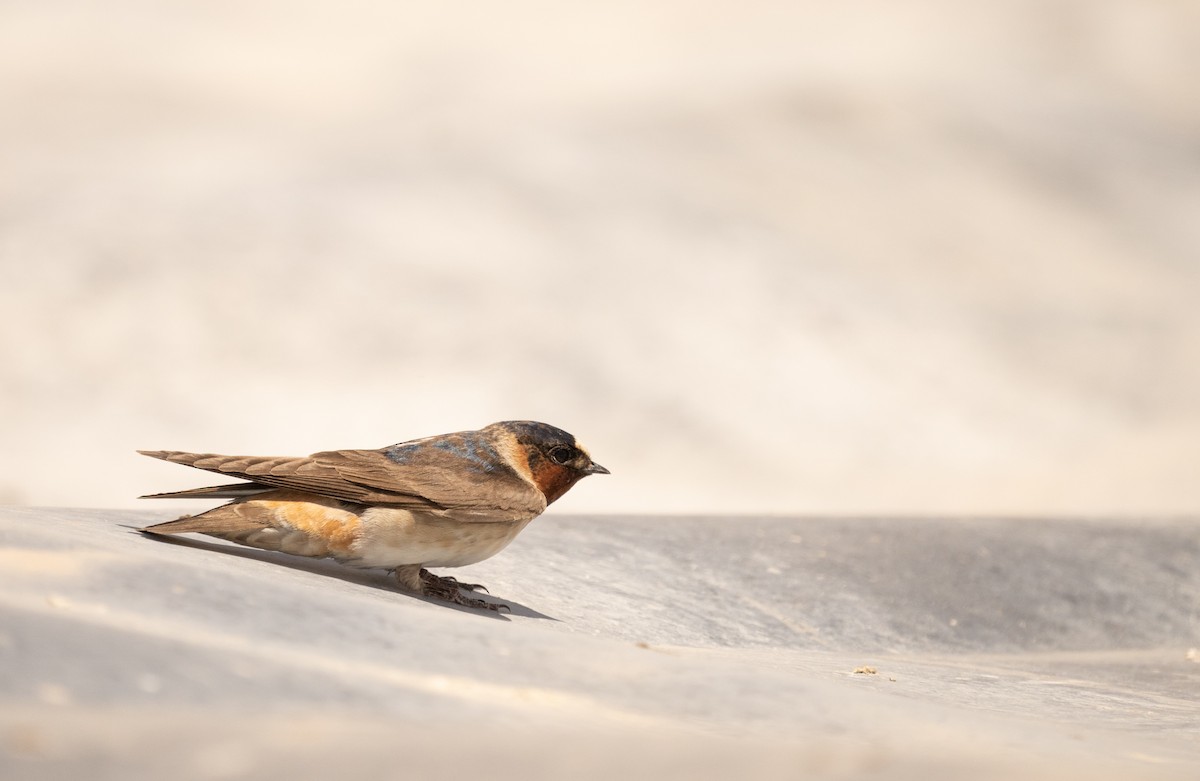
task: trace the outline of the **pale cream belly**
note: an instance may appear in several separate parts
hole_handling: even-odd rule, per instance
[[[487,559],[506,547],[530,520],[507,522],[463,522],[405,510],[381,508],[370,508],[361,515],[360,534],[351,547],[354,558],[345,561],[355,566],[389,568],[418,564],[431,567],[456,567],[470,565]]]

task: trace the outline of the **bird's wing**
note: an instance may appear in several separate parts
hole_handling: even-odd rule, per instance
[[[241,482],[231,484],[144,495],[138,498],[192,498],[201,499],[224,498],[248,498],[265,492],[278,490],[272,486],[255,483]]]
[[[546,509],[545,498],[538,489],[507,467],[488,469],[473,460],[451,451],[436,448],[423,457],[406,459],[407,463],[398,463],[383,450],[350,450],[328,451],[301,458],[232,456],[171,451],[138,451],[145,455],[251,481],[255,484],[310,492],[352,503],[441,512],[460,521],[509,521],[534,517]]]

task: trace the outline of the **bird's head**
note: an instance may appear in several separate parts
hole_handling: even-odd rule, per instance
[[[519,446],[528,466],[528,476],[545,496],[548,505],[564,494],[581,478],[594,474],[609,474],[609,470],[593,461],[588,453],[571,434],[553,426],[535,421],[506,421],[489,425],[485,430],[499,430],[511,435]]]

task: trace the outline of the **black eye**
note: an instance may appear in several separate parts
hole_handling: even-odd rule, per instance
[[[560,445],[551,449],[548,454],[550,458],[554,463],[562,465],[574,459],[576,454],[574,448],[568,446]]]

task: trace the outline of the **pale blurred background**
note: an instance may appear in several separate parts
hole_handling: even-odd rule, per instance
[[[133,455],[135,447],[269,455],[380,445],[509,418],[537,418],[571,430],[614,475],[585,481],[555,507],[561,512],[1048,513],[1193,513],[1200,507],[1200,7],[1189,0],[990,2],[458,2],[2,2],[0,7],[0,502],[135,507],[137,494],[220,482],[204,474]]]

